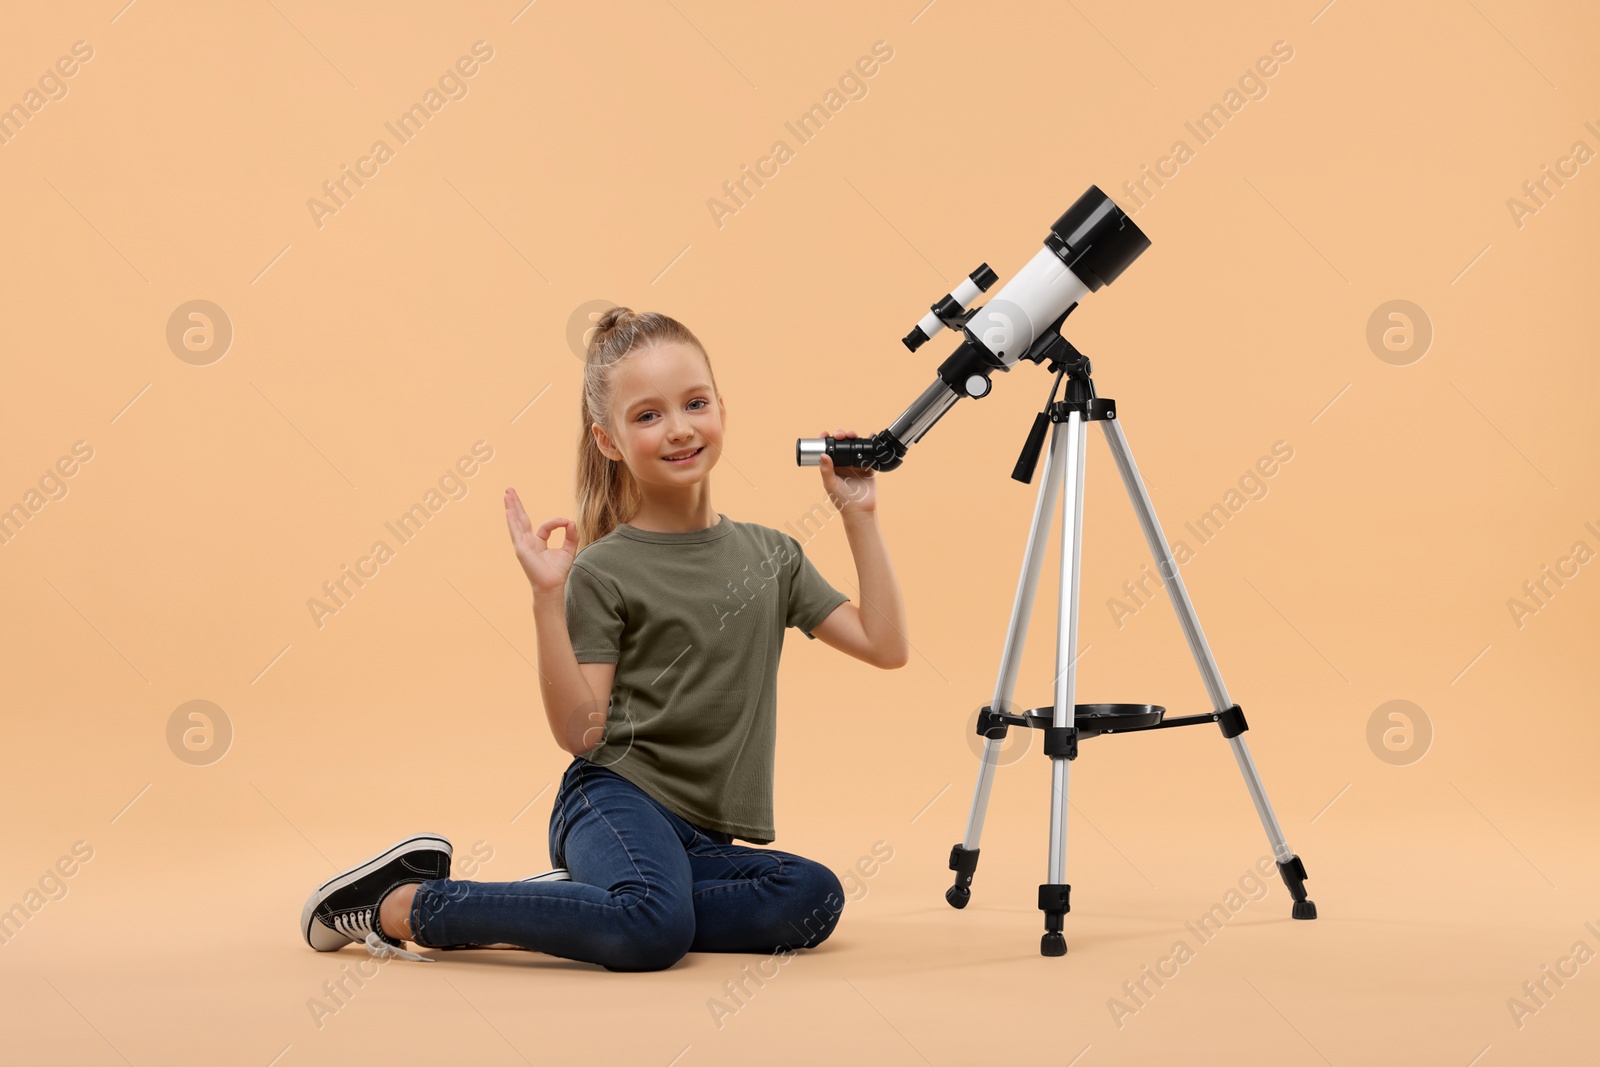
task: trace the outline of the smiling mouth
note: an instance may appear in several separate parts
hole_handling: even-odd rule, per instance
[[[690,453],[679,458],[667,457],[662,457],[666,462],[675,463],[687,463],[697,456],[703,451],[705,446],[701,446]]]

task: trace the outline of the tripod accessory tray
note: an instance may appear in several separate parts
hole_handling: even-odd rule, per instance
[[[1097,735],[1153,728],[1162,722],[1166,709],[1160,705],[1113,703],[1075,704],[1075,725],[1080,739]],[[1049,725],[1053,719],[1054,710],[1052,705],[1027,713],[1030,720],[1042,712],[1043,725]]]
[[[1113,703],[1075,704],[1074,726],[1057,729],[1053,725],[1054,707],[1050,705],[1032,709],[1021,714],[997,712],[987,705],[980,710],[974,732],[987,739],[1003,739],[1011,725],[1040,729],[1046,733],[1045,754],[1054,757],[1077,758],[1077,741],[1104,734],[1127,733],[1215,722],[1220,726],[1224,737],[1231,738],[1249,729],[1242,710],[1236,703],[1225,710],[1202,714],[1166,718],[1164,706],[1148,704]]]

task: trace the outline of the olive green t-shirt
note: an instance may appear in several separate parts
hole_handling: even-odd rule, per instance
[[[777,676],[785,629],[792,625],[814,640],[810,631],[850,597],[833,588],[813,566],[795,537],[763,525],[734,521],[719,512],[717,525],[690,532],[654,532],[623,524],[578,551],[564,589],[567,624],[577,661],[618,663],[602,742],[580,758],[616,771],[688,822],[764,845],[774,840],[773,798]]]

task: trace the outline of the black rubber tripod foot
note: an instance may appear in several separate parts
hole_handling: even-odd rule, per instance
[[[1317,917],[1316,905],[1308,899],[1304,884],[1308,877],[1303,862],[1299,856],[1294,856],[1290,860],[1278,862],[1277,866],[1294,902],[1292,906],[1292,918],[1302,920],[1311,920]]]
[[[979,849],[968,850],[958,842],[952,849],[949,861],[949,868],[956,872],[955,883],[945,894],[946,901],[953,907],[959,909],[964,908],[971,898],[970,888],[979,857]]]
[[[1067,949],[1063,934],[1064,917],[1070,910],[1070,885],[1063,883],[1046,883],[1039,885],[1038,906],[1044,913],[1046,931],[1041,938],[1041,955],[1048,957],[1059,957],[1066,955]]]

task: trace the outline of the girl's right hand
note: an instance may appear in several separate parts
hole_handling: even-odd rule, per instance
[[[576,556],[577,526],[572,520],[558,517],[546,520],[535,530],[514,489],[508,488],[505,495],[506,516],[511,537],[518,559],[537,596],[563,595],[567,576]],[[548,539],[558,525],[566,528],[563,544],[559,549],[548,548]]]

